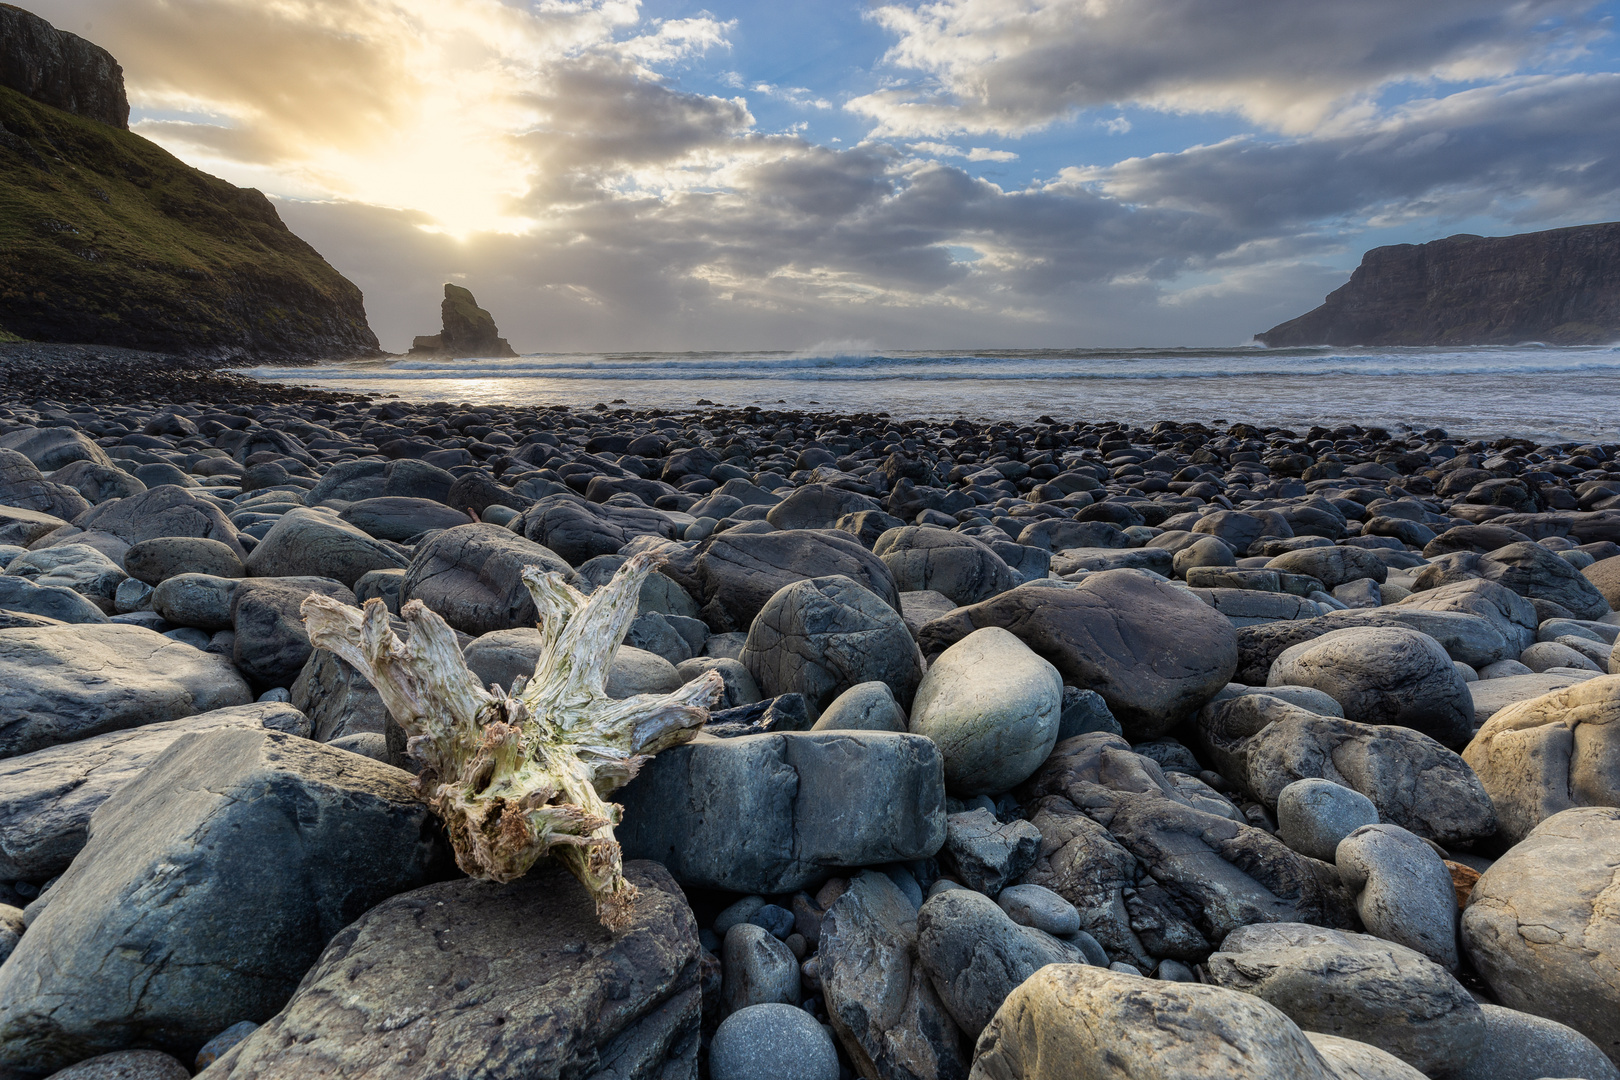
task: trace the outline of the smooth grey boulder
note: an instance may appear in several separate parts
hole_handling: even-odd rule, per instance
[[[843,574],[877,596],[896,611],[900,610],[898,589],[887,566],[851,536],[839,532],[808,529],[745,533],[734,529],[714,534],[698,543],[691,551],[673,555],[662,569],[698,603],[700,616],[715,634],[748,629],[760,611],[781,588],[799,580]]]
[[[386,899],[337,933],[284,1008],[210,1066],[210,1080],[300,1080],[321,1076],[363,1076],[373,1080],[461,1080],[470,1076],[695,1078],[701,1009],[696,920],[663,868],[644,862],[626,862],[625,877],[639,889],[631,929],[616,936],[600,925],[589,897],[575,879],[554,861],[544,860],[510,885],[465,879],[432,884]]]
[[[87,511],[91,504],[77,489],[53,477],[50,481],[44,478],[37,467],[25,456],[13,450],[0,449],[0,504],[37,511],[70,520]]]
[[[65,586],[37,584],[26,578],[5,574],[0,576],[0,610],[29,614],[67,623],[103,623],[109,621],[102,609],[81,594]]]
[[[999,627],[1009,631],[1056,667],[1066,684],[1099,692],[1129,737],[1138,741],[1162,735],[1224,688],[1237,666],[1236,631],[1226,618],[1180,588],[1161,583],[1133,570],[1093,572],[1073,588],[1021,587],[928,623],[918,636],[925,655],[934,657],[980,628]]]
[[[1481,555],[1475,552],[1454,552],[1436,557],[1415,576],[1413,590],[1418,592],[1471,579],[1484,579],[1504,586],[1528,600],[1551,601],[1581,619],[1596,619],[1610,612],[1609,604],[1601,592],[1568,561],[1538,543],[1522,540]]]
[[[0,504],[0,544],[11,546],[26,546],[56,531],[71,528],[67,521],[50,514]]]
[[[705,656],[692,658],[676,665],[676,673],[683,683],[692,681],[711,671],[719,672],[724,682],[724,687],[721,698],[711,707],[711,711],[733,708],[757,703],[764,698],[748,669],[740,661],[729,658]]]
[[[947,815],[945,842],[938,855],[943,870],[954,875],[969,888],[993,898],[1011,881],[1023,874],[1034,862],[1042,836],[1035,826],[1021,819],[1002,824],[987,808],[977,807],[972,810]]]
[[[679,620],[689,624],[689,629],[695,631],[690,637],[683,635],[682,628],[673,620],[659,612],[649,612],[636,617],[630,624],[624,642],[632,647],[657,654],[673,665],[678,665],[692,658],[707,636],[706,626],[695,620]]]
[[[408,773],[280,732],[227,729],[182,737],[92,815],[89,841],[48,894],[14,955],[0,970],[0,1064],[45,1072],[93,1054],[145,1043],[189,1059],[210,1036],[243,1019],[265,1021],[284,1004],[331,937],[375,903],[424,882],[445,862],[435,821],[415,795]]]
[[[1415,593],[1395,603],[1395,608],[1469,614],[1484,619],[1503,636],[1507,649],[1506,656],[1516,656],[1534,641],[1539,620],[1532,603],[1503,585],[1482,579],[1460,581]]]
[[[831,1038],[813,1016],[795,1004],[762,1004],[743,1009],[726,1018],[715,1032],[709,1048],[709,1074],[712,1080],[837,1080],[840,1074],[838,1056]]]
[[[911,701],[923,676],[923,658],[897,609],[855,581],[841,575],[807,579],[784,586],[764,606],[752,622],[740,659],[766,697],[796,692],[804,695],[815,716],[845,690],[861,683],[875,681],[886,683],[903,706]]]
[[[356,734],[385,732],[390,715],[376,689],[346,661],[326,649],[314,649],[289,689],[289,703],[307,717],[312,729],[310,736],[320,742],[326,742]]]
[[[865,869],[852,877],[843,895],[829,907],[822,920],[818,950],[821,984],[830,1024],[861,1076],[960,1080],[967,1075],[971,1047],[964,1047],[961,1033],[940,1000],[917,954],[917,909],[886,874]]]
[[[1279,1009],[1303,1029],[1368,1043],[1390,1053],[1424,1073],[1449,1075],[1472,1058],[1486,1037],[1487,1025],[1479,1005],[1450,973],[1417,951],[1376,937],[1296,923],[1250,925],[1232,932],[1206,963],[1212,984],[1254,995]]]
[[[1472,697],[1447,654],[1434,639],[1412,630],[1389,627],[1341,629],[1285,650],[1271,666],[1267,686],[1296,685],[1320,689],[1339,702],[1348,720],[1366,724],[1388,724],[1413,728],[1448,746],[1462,746],[1472,734]]]
[[[7,564],[5,576],[21,577],[43,587],[66,587],[87,598],[105,613],[114,613],[116,592],[119,586],[128,576],[120,566],[101,551],[83,544],[70,543],[27,552],[14,558]]]
[[[1356,910],[1369,933],[1416,950],[1452,972],[1458,968],[1456,891],[1449,871],[1440,856],[1419,837],[1393,824],[1374,824],[1357,829],[1340,842],[1334,857],[1341,877],[1356,896]]]
[[[767,512],[765,520],[779,530],[832,529],[838,520],[846,515],[869,511],[882,511],[883,507],[876,499],[829,484],[806,484],[793,490]]]
[[[1149,979],[1086,965],[1051,965],[1034,973],[1008,996],[980,1038],[971,1080],[1332,1080],[1344,1080],[1284,1013],[1254,996],[1213,986]]]
[[[382,496],[349,503],[339,515],[343,521],[378,539],[400,542],[405,542],[425,532],[469,524],[468,515],[437,500],[397,496]]]
[[[101,465],[81,459],[55,471],[50,478],[51,483],[65,485],[74,489],[92,506],[114,499],[136,495],[147,489],[147,485],[121,468]]]
[[[940,892],[925,902],[917,916],[917,953],[944,1007],[969,1038],[977,1038],[1010,992],[1037,970],[1049,964],[1084,963],[1080,949],[1033,928],[1018,925],[994,901],[970,889]]]
[[[101,447],[80,431],[70,427],[22,427],[0,435],[0,449],[12,450],[25,456],[42,472],[53,472],[74,462],[82,460],[105,466],[111,466],[111,459]]]
[[[945,797],[941,759],[933,742],[911,735],[874,732],[805,732],[755,735],[729,739],[704,738],[660,753],[615,795],[625,814],[616,832],[627,857],[656,859],[682,883],[763,895],[791,893],[834,869],[901,862],[935,855],[945,838]]]
[[[1616,864],[1620,866],[1620,807],[1577,807],[1547,818],[1487,869],[1475,885],[1461,919],[1461,940],[1468,957],[1500,1004],[1570,1026],[1593,1041],[1612,1061],[1620,1059],[1620,990],[1609,974],[1620,960],[1620,945],[1611,908]]]
[[[1172,565],[1175,576],[1185,579],[1188,570],[1203,567],[1231,567],[1236,565],[1236,559],[1231,547],[1217,537],[1205,536],[1194,540],[1174,552]]]
[[[527,539],[542,545],[570,564],[579,566],[593,558],[621,552],[627,544],[644,537],[673,540],[677,532],[671,518],[649,508],[597,504],[568,493],[549,496],[524,510],[514,529]]]
[[[135,543],[124,555],[123,566],[130,576],[153,586],[179,574],[198,573],[227,578],[241,578],[247,573],[242,560],[230,546],[216,540],[194,537],[161,537]]]
[[[489,524],[471,524],[441,531],[418,545],[407,569],[400,593],[402,602],[420,600],[453,627],[476,637],[491,631],[534,626],[538,616],[535,605],[520,576],[523,566],[536,566],[545,571],[561,573],[570,584],[578,580],[571,568],[555,552],[501,527]]]
[[[1380,818],[1445,845],[1468,844],[1494,834],[1499,820],[1487,790],[1464,759],[1426,735],[1403,726],[1366,724],[1312,713],[1269,695],[1247,694],[1214,703],[1201,712],[1197,724],[1204,750],[1218,771],[1269,809],[1280,812],[1282,792],[1297,781],[1317,778],[1352,790],[1371,800]]]
[[[1307,778],[1291,782],[1282,789],[1276,800],[1277,835],[1296,852],[1325,861],[1333,861],[1339,842],[1356,829],[1379,821],[1378,811],[1372,801],[1357,791],[1323,779]]]
[[[1601,674],[1607,667],[1596,663],[1579,651],[1559,642],[1537,642],[1522,652],[1518,661],[1535,673],[1542,673],[1552,669],[1569,669],[1586,670]]]
[[[797,1004],[800,999],[800,974],[798,962],[787,946],[760,925],[739,921],[725,932],[721,955],[723,970],[722,991],[725,1009],[729,1014],[756,1005],[770,1003]]]
[[[1589,1080],[1620,1080],[1620,1071],[1595,1043],[1575,1029],[1537,1015],[1487,1003],[1481,1003],[1486,1030],[1480,1049],[1464,1067],[1452,1073],[1454,1080],[1538,1080],[1543,1076],[1580,1077]]]
[[[244,561],[247,556],[237,538],[237,531],[221,510],[210,499],[200,496],[191,489],[173,485],[161,485],[132,496],[100,503],[75,521],[77,527],[86,531],[110,533],[131,546],[146,540],[161,537],[197,537],[216,540],[227,545]]]
[[[1429,1080],[1425,1075],[1389,1053],[1363,1042],[1315,1032],[1305,1032],[1306,1037],[1333,1069],[1340,1080]]]
[[[310,594],[319,594],[350,606],[359,606],[354,594],[339,582],[325,577],[244,578],[232,592],[233,661],[242,674],[261,687],[289,687],[298,677],[313,651],[303,621],[301,605]]]
[[[308,718],[290,705],[278,703],[255,703],[217,709],[174,720],[159,721],[18,755],[0,762],[0,880],[42,881],[62,873],[85,845],[91,814],[120,788],[136,778],[175,741],[184,735],[226,728],[269,729],[306,737],[311,733]]]
[[[1463,752],[1463,760],[1471,766],[1495,806],[1504,839],[1511,844],[1523,840],[1538,823],[1577,806],[1620,806],[1620,674],[1598,677],[1505,707],[1487,720]]]
[[[401,607],[400,594],[404,578],[404,571],[396,569],[387,569],[367,572],[354,583],[353,590],[361,604],[372,598],[382,600],[392,615],[399,616]]]
[[[1005,792],[1027,778],[1048,757],[1057,739],[1064,686],[1058,670],[1006,630],[993,626],[975,631],[942,652],[923,675],[911,708],[910,729],[939,745],[949,792],[958,797]]]
[[[541,648],[540,633],[534,627],[488,632],[464,646],[464,657],[470,671],[477,676],[482,686],[498,685],[508,691],[518,676],[528,678],[533,675]],[[609,697],[620,699],[646,693],[667,693],[679,688],[683,682],[675,667],[661,657],[630,646],[619,646],[604,689]]]
[[[819,731],[840,730],[858,730],[907,732],[909,724],[905,711],[900,706],[888,684],[880,681],[869,681],[856,684],[843,692],[825,708],[811,730]]]
[[[328,510],[296,508],[286,512],[259,542],[246,561],[248,572],[257,577],[285,577],[318,576],[332,578],[351,588],[362,575],[375,570],[404,568],[411,562],[396,548],[339,519]]]
[[[1388,566],[1369,550],[1351,546],[1305,548],[1292,551],[1276,556],[1266,563],[1267,568],[1283,573],[1295,574],[1315,578],[1330,590],[1360,579],[1369,579],[1380,584],[1387,580]]]
[[[253,701],[250,689],[228,660],[184,645],[145,628],[115,623],[0,629],[0,757],[11,757],[65,742]]]
[[[366,460],[340,462],[331,466],[306,496],[308,506],[331,501],[353,503],[372,498],[397,497],[428,499],[443,503],[455,479],[451,473],[422,461],[408,458],[389,462]]]
[[[155,587],[151,599],[151,608],[167,621],[178,626],[193,627],[209,631],[230,630],[233,624],[232,607],[238,580],[197,573],[185,573],[168,578]]]
[[[902,591],[937,591],[958,605],[973,604],[1013,588],[1023,581],[986,543],[974,537],[941,529],[907,526],[889,530],[878,537],[872,550],[893,573],[897,587]]]
[[[1080,916],[1077,908],[1055,892],[1040,885],[1027,883],[1009,886],[1001,891],[996,898],[998,905],[1018,924],[1040,930],[1055,937],[1066,938],[1081,931]]]
[[[1113,716],[1103,698],[1094,691],[1065,686],[1057,740],[1061,742],[1079,735],[1095,732],[1105,732],[1117,735],[1123,734],[1120,724]]]

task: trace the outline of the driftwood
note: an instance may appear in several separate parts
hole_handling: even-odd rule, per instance
[[[408,749],[426,765],[417,779],[417,793],[445,822],[459,866],[470,876],[504,882],[521,877],[543,854],[557,857],[592,894],[602,924],[617,930],[629,925],[636,889],[623,878],[621,852],[613,832],[622,808],[605,800],[658,751],[690,741],[724,687],[713,671],[669,694],[613,700],[603,692],[609,668],[637,610],[640,587],[659,560],[645,552],[631,557],[610,582],[587,597],[556,574],[525,567],[522,578],[537,604],[542,645],[534,674],[509,688],[483,688],[465,665],[453,629],[419,601],[408,602],[401,613],[410,630],[404,643],[391,631],[386,606],[373,598],[360,610],[311,594],[301,605],[310,641],[340,656],[370,680],[408,737]]]

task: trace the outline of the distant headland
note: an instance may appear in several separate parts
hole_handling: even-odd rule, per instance
[[[1369,250],[1347,284],[1329,294],[1321,307],[1256,335],[1267,346],[1350,345],[1393,346],[1514,344],[1535,341],[1558,345],[1604,344],[1620,339],[1620,221],[1502,237],[1458,235],[1420,245],[1393,245]]]

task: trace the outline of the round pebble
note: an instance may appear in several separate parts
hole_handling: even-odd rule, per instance
[[[1307,778],[1288,784],[1279,795],[1277,806],[1278,835],[1290,848],[1309,857],[1333,862],[1338,843],[1356,829],[1380,822],[1377,809],[1370,799],[1358,792],[1323,779]]]
[[[709,1068],[711,1080],[839,1080],[839,1065],[836,1050],[824,1027],[800,1007],[784,1004],[760,1004],[738,1010],[721,1023],[710,1045]]]

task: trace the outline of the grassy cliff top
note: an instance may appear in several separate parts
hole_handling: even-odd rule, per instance
[[[41,104],[0,86],[0,329],[33,340],[106,344],[158,350],[269,357],[312,357],[376,353],[377,343],[366,322],[361,292],[283,224],[268,198],[194,169],[141,136]]]

